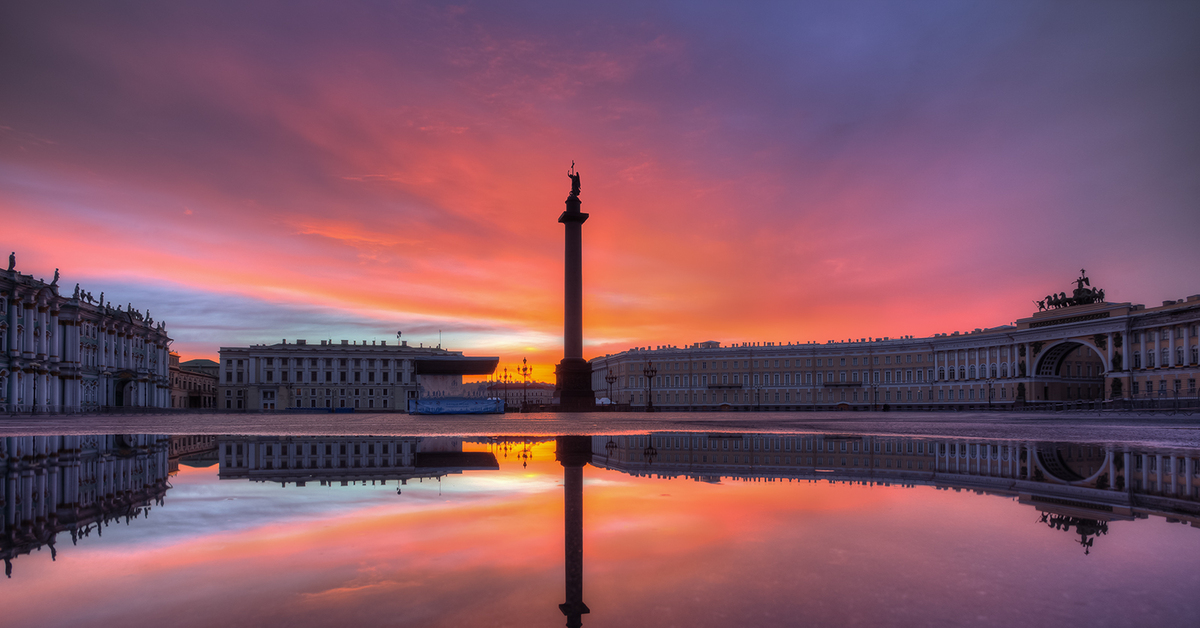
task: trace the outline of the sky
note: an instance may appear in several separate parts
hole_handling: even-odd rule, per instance
[[[1200,4],[1188,2],[839,2],[798,3],[525,2],[452,4],[413,2],[3,3],[0,13],[0,249],[16,252],[18,271],[75,285],[163,320],[183,358],[216,358],[218,347],[307,339],[404,340],[501,358],[502,367],[527,357],[545,381],[562,355],[562,213],[572,160],[582,175],[585,357],[666,344],[815,341],[952,332],[1011,323],[1035,310],[1034,300],[1069,289],[1082,267],[1111,300],[1154,305],[1200,292],[1200,36]]]

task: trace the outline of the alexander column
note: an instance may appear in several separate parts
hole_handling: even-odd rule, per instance
[[[582,260],[581,227],[590,215],[580,212],[580,177],[573,164],[567,174],[572,181],[572,189],[566,201],[566,209],[557,220],[565,225],[564,289],[564,357],[556,369],[556,391],[561,411],[586,411],[595,409],[594,395],[591,386],[591,366],[582,358]]]

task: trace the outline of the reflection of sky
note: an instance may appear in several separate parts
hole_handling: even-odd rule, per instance
[[[177,337],[186,357],[214,357],[217,345],[302,337],[391,338],[400,329],[415,342],[432,343],[441,328],[447,345],[514,361],[527,354],[544,380],[559,357],[562,229],[555,221],[567,191],[566,166],[578,159],[584,184],[587,357],[635,346],[715,340],[787,341],[945,332],[1007,323],[1032,310],[1031,300],[1065,288],[1082,265],[1116,299],[1151,303],[1196,292],[1193,277],[1171,269],[1195,268],[1200,134],[1196,3],[816,2],[733,6],[719,3],[460,3],[240,3],[225,0],[185,5],[6,3],[0,13],[0,215],[22,271],[48,278],[60,266],[64,281],[152,311]]]
[[[726,482],[719,484],[637,477],[586,467],[585,512],[585,626],[674,625],[1185,625],[1200,609],[1193,592],[1200,583],[1200,531],[1159,519],[1114,523],[1086,557],[1071,534],[1038,524],[1036,510],[1004,498],[928,488],[847,486],[816,482]],[[390,487],[287,487],[215,479],[215,469],[183,469],[166,499],[147,519],[110,526],[101,540],[93,535],[75,547],[63,546],[54,564],[45,552],[17,559],[13,579],[1,583],[6,619],[14,625],[421,625],[562,625],[563,580],[561,468],[553,460],[553,444],[542,444],[525,470],[514,456],[500,457],[501,469],[444,478],[441,486],[410,484],[399,497]]]

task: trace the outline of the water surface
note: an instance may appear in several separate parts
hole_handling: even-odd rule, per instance
[[[1194,427],[1178,424],[1086,427],[1084,434],[1128,432],[1129,441],[1023,438],[1021,424],[992,425],[1002,438],[966,437],[955,423],[941,435],[925,422],[915,435],[870,431],[675,429],[658,417],[654,423],[580,436],[477,434],[340,435],[336,424],[305,436],[290,426],[273,434],[199,436],[139,434],[5,436],[3,553],[12,572],[0,587],[6,624],[63,626],[161,623],[186,626],[463,625],[560,626],[577,619],[587,626],[868,625],[1194,625],[1200,581],[1200,507]]]

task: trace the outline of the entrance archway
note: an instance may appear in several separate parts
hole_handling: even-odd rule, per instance
[[[133,405],[133,384],[134,380],[132,374],[128,373],[121,373],[113,381],[113,389],[114,393],[113,400],[114,407],[125,407]]]
[[[1106,368],[1104,356],[1088,344],[1071,340],[1064,340],[1045,349],[1038,359],[1033,373],[1032,396],[1034,401],[1069,401],[1103,399],[1105,395],[1104,386]]]

